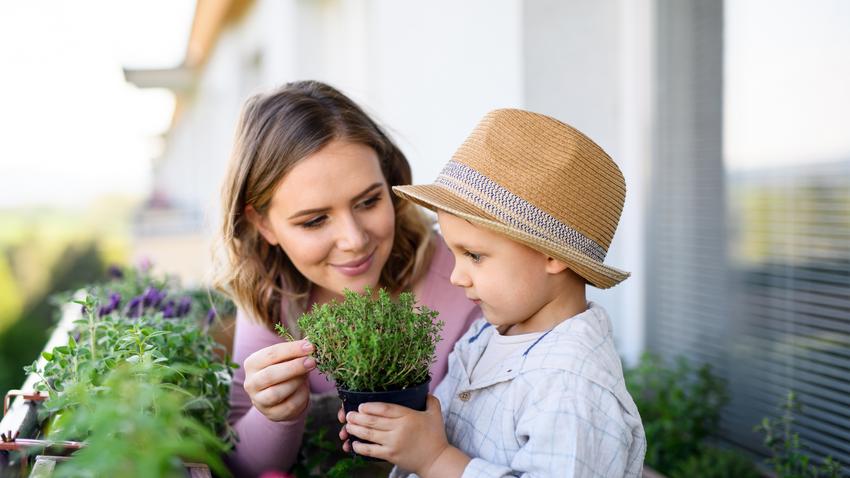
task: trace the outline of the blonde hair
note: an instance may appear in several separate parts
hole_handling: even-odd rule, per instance
[[[301,81],[287,84],[269,93],[256,95],[247,100],[242,110],[228,171],[222,189],[222,227],[219,242],[224,257],[220,257],[215,284],[218,289],[230,295],[236,303],[252,317],[271,328],[281,320],[283,298],[289,303],[284,323],[291,332],[299,333],[295,321],[307,306],[312,283],[298,271],[280,247],[269,245],[247,218],[245,210],[249,204],[260,214],[266,214],[276,187],[285,175],[299,162],[334,140],[344,140],[369,146],[377,153],[383,174],[389,186],[410,184],[412,179],[409,163],[401,151],[369,116],[351,100],[333,87],[317,81]],[[390,194],[395,214],[395,229],[393,247],[380,275],[379,284],[395,294],[411,287],[425,274],[433,251],[431,222],[414,204]]]

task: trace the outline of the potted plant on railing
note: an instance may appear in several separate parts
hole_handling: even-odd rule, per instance
[[[416,306],[414,294],[407,292],[401,293],[395,301],[383,288],[376,293],[367,287],[362,294],[346,290],[342,302],[334,301],[316,306],[297,321],[304,334],[316,348],[314,355],[319,371],[335,382],[345,412],[356,410],[361,402],[382,402],[403,405],[420,411],[425,409],[430,380],[429,369],[435,358],[436,345],[439,341],[443,322],[436,320],[438,313],[423,306]],[[285,337],[289,336],[284,328],[278,325],[278,332]]]

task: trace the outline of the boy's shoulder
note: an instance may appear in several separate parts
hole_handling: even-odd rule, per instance
[[[553,379],[552,375],[563,375],[562,379],[578,386],[585,385],[589,388],[599,388],[611,393],[628,408],[635,406],[626,389],[621,360],[614,345],[612,328],[606,312],[601,306],[591,303],[586,311],[559,324],[527,351],[520,372],[530,378],[535,377],[549,377],[545,380]]]

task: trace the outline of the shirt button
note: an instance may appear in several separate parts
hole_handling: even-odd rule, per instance
[[[465,402],[469,400],[471,395],[469,391],[462,391],[458,396],[458,397],[461,401]]]

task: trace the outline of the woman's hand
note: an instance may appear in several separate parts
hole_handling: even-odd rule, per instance
[[[353,443],[354,451],[361,455],[384,459],[406,470],[412,471],[423,477],[437,476],[442,477],[460,476],[470,459],[458,449],[449,445],[444,428],[439,401],[432,395],[428,395],[426,411],[419,412],[403,406],[384,403],[365,403],[359,406],[359,412],[349,412],[344,418],[347,423],[339,437],[344,440],[353,435],[361,439],[374,442],[370,444],[358,442]],[[352,445],[346,442],[344,448],[349,450]]]
[[[244,388],[255,408],[271,421],[284,421],[293,419],[303,412],[309,402],[309,384],[306,376],[316,365],[315,359],[307,356],[314,351],[314,346],[305,340],[275,344],[255,352],[244,361],[245,375]]]

